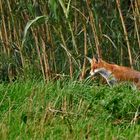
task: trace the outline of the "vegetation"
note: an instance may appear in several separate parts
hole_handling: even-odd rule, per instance
[[[139,54],[140,44],[140,0],[108,0],[104,1],[98,0],[42,0],[38,1],[32,0],[0,0],[0,78],[0,137],[2,140],[7,139],[93,139],[140,139],[140,127],[139,123],[140,97],[139,91],[133,89],[132,85],[128,83],[111,87],[104,85],[97,85],[101,82],[94,80],[90,81],[87,77],[89,69],[89,65],[85,57],[97,54],[105,60],[119,64],[128,66],[140,70]]]
[[[104,1],[96,0],[81,0],[79,3],[75,0],[44,0],[38,1],[28,0],[25,2],[22,0],[18,1],[14,0],[5,0],[7,1],[0,0],[1,23],[0,25],[1,29],[0,34],[0,69],[1,81],[12,81],[15,77],[17,78],[22,75],[24,77],[29,77],[34,73],[37,77],[41,76],[45,81],[49,81],[51,79],[57,79],[66,74],[72,78],[77,74],[82,79],[84,78],[87,71],[87,63],[84,57],[87,55],[92,57],[95,53],[101,56],[108,61],[133,67],[139,70],[139,65],[140,33],[140,13],[139,11],[140,1],[138,0],[133,1],[129,0],[108,0]]]
[[[105,85],[103,86],[99,86],[95,83],[89,81],[81,82],[62,80],[64,81],[59,80],[55,82],[49,82],[47,85],[43,82],[30,81],[22,82],[16,82],[10,85],[0,85],[0,98],[2,99],[0,102],[0,135],[1,139],[27,139],[25,140],[32,139],[98,139],[102,140],[117,139],[131,139],[138,140],[140,137],[140,130],[139,119],[135,119],[135,115],[139,109],[140,97],[139,91],[132,89],[131,85],[127,84],[121,85],[111,88]]]

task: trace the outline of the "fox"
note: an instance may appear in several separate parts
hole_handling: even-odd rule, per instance
[[[112,86],[118,83],[119,82],[127,82],[125,81],[132,82],[136,87],[136,88],[140,89],[140,72],[131,68],[124,66],[120,66],[116,64],[112,64],[105,61],[102,58],[98,57],[93,57],[92,59],[88,57],[86,57],[89,61],[91,65],[90,75],[93,76],[95,76],[98,72],[104,79],[105,77],[105,79],[108,84],[108,85]]]

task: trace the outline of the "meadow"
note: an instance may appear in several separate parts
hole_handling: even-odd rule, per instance
[[[42,81],[32,81],[28,80],[25,82],[21,81],[15,82],[11,84],[0,84],[0,99],[1,97],[0,106],[0,138],[3,140],[11,140],[15,139],[19,140],[38,139],[55,139],[59,140],[64,139],[76,139],[74,140],[83,139],[112,140],[140,140],[140,124],[139,116],[135,115],[139,113],[140,105],[140,91],[134,90],[131,84],[122,84],[111,87],[107,85],[100,85],[96,82],[86,81],[79,82],[72,80],[59,80],[54,82],[50,82],[47,84]]]
[[[126,83],[118,84],[113,87],[101,83],[97,80],[88,79],[90,67],[88,61],[85,56],[91,57],[96,54],[108,62],[130,67],[140,71],[140,0],[105,0],[83,0],[79,1],[75,0],[24,0],[0,0],[0,90],[0,140],[10,140],[47,139],[52,140],[67,139],[76,140],[81,139],[114,140],[140,140],[140,91],[136,90],[130,83]]]

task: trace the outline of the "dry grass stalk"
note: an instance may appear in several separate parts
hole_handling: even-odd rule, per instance
[[[86,27],[84,23],[83,27],[84,29],[84,55],[87,56],[87,50],[88,52],[87,47],[87,36]],[[81,80],[85,78],[86,68],[86,60],[88,59],[84,58],[84,60],[81,74],[80,79]]]
[[[140,0],[135,0],[135,11],[137,15],[137,18],[138,18],[138,22],[140,24]],[[140,25],[139,25],[140,26]]]
[[[9,48],[8,35],[8,33],[7,35],[8,31],[6,27],[6,21],[4,16],[5,14],[3,13],[5,13],[3,9],[3,4],[1,0],[0,1],[0,9],[2,21],[1,35],[3,35],[1,37],[4,45],[4,49],[5,53],[7,53],[9,56]]]
[[[48,55],[47,55],[45,47],[46,47],[44,40],[41,38],[41,41],[43,53],[42,55],[43,55],[44,69],[45,80],[48,82],[50,77],[50,73],[49,62],[48,63],[49,59],[48,61]]]
[[[43,77],[43,80],[46,81],[46,79],[44,69],[42,60],[41,56],[41,52],[40,52],[38,39],[37,32],[38,34],[39,30],[35,31],[31,28],[32,33],[35,40],[35,43],[37,51],[38,56],[40,63],[40,65]]]
[[[131,49],[128,37],[128,34],[126,29],[124,20],[121,10],[120,4],[120,0],[116,0],[116,2],[119,13],[121,20],[122,25],[124,33],[125,40],[127,45],[129,57],[130,64],[131,68],[133,68],[133,64],[132,60]]]
[[[67,48],[67,47],[64,37],[62,33],[62,30],[60,30],[60,34],[63,45],[63,47],[65,50],[67,54],[69,62],[69,68],[70,72],[70,76],[71,80],[73,76],[73,68],[72,59],[71,55],[68,54],[70,54]]]
[[[134,15],[133,19],[134,18],[135,29],[137,37],[139,47],[140,49],[140,34],[139,36],[140,24],[139,26],[140,22],[140,14],[138,9],[138,5],[136,1],[135,1],[134,5],[131,1],[131,5],[133,12],[133,17]],[[139,0],[139,2],[140,2],[140,1]],[[139,6],[140,6],[140,5],[139,4]]]
[[[98,56],[102,57],[101,56],[101,53],[99,40],[96,27],[95,22],[94,16],[92,11],[89,5],[90,5],[90,0],[88,0],[87,3],[87,7],[89,14],[90,20],[90,24],[94,35],[96,50],[98,52],[96,52]]]

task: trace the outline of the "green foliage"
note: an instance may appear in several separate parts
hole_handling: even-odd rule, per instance
[[[94,139],[122,139],[129,139],[133,138],[137,139],[140,135],[139,134],[140,129],[139,124],[139,119],[132,123],[133,118],[135,117],[135,113],[139,110],[140,96],[139,91],[133,89],[128,85],[120,85],[110,88],[107,86],[97,86],[97,83],[92,84],[89,82],[78,82],[66,80],[60,81],[51,82],[46,85],[44,82],[34,81],[16,82],[12,84],[0,84],[0,90],[1,94],[0,95],[1,102],[0,103],[0,130],[1,128],[0,137],[3,139],[14,139],[18,138],[23,139],[32,139],[30,138],[39,139],[87,139],[85,138]]]
[[[28,33],[29,28],[31,28],[32,24],[34,24],[38,21],[42,19],[43,19],[47,20],[47,16],[39,16],[34,19],[29,21],[28,22],[25,27],[24,32],[23,38],[22,41],[22,46],[23,46],[26,39],[27,31]]]
[[[57,1],[55,0],[49,0],[50,11],[54,14],[54,18],[57,19],[58,17],[57,12],[58,8],[57,10],[58,6]]]
[[[5,2],[1,1],[2,8],[0,10],[1,15],[0,24],[1,29],[0,46],[0,53],[4,54],[6,58],[11,58],[16,55],[16,60],[11,60],[18,74],[24,76],[24,72],[28,66],[28,62],[32,65],[31,68],[36,69],[36,61],[40,69],[37,69],[40,76],[40,71],[41,69],[42,76],[45,80],[54,79],[58,73],[59,74],[69,75],[74,78],[75,74],[81,74],[82,68],[87,67],[87,63],[83,64],[84,56],[86,55],[91,56],[98,52],[98,48],[102,52],[102,56],[105,60],[119,64],[126,65],[130,66],[130,55],[128,55],[128,51],[132,54],[133,64],[135,68],[139,69],[139,49],[140,45],[139,40],[139,21],[137,17],[139,17],[139,13],[135,7],[135,2],[127,1],[124,0],[120,1],[120,5],[119,10],[121,11],[123,18],[123,22],[120,18],[120,13],[118,12],[117,1],[113,0],[102,1],[96,0],[87,1],[83,0],[79,2],[75,0],[50,0],[34,1],[28,0],[27,4],[22,0],[18,1],[20,2],[10,0]],[[122,21],[126,29],[127,34],[125,36]],[[5,69],[5,65],[1,65],[1,69]],[[9,77],[8,72],[4,77]],[[131,47],[128,49],[128,43]],[[2,79],[0,76],[0,80],[3,81]],[[125,39],[127,35],[128,39]]]

